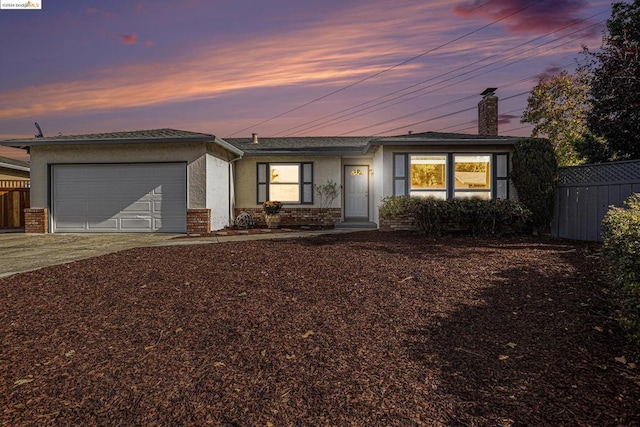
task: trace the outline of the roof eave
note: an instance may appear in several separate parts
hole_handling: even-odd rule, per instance
[[[280,150],[264,151],[244,151],[245,156],[263,156],[261,157],[270,156],[327,156],[358,155],[362,155],[366,153],[366,151],[360,150],[352,150],[348,151],[344,150],[340,151],[336,150],[327,151],[309,150],[296,151],[290,150]]]
[[[521,138],[489,139],[419,139],[411,140],[407,139],[403,140],[380,139],[371,141],[368,145],[373,146],[387,145],[394,146],[419,145],[501,145],[512,145],[517,143]]]
[[[152,138],[133,138],[129,139],[121,138],[91,139],[60,139],[54,138],[50,139],[44,138],[18,140],[9,140],[1,141],[0,144],[11,147],[24,148],[34,146],[40,146],[45,145],[49,146],[58,145],[88,145],[111,144],[128,144],[151,143],[169,143],[208,142],[215,142],[216,136],[209,136],[205,137],[182,137],[178,138],[174,137]]]
[[[30,168],[28,167],[23,166],[15,165],[8,163],[0,162],[0,166],[1,168],[10,169],[21,171],[30,172]]]

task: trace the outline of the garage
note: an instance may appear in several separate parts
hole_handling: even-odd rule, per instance
[[[100,164],[72,164],[51,166],[51,232],[161,232],[182,233],[186,232],[187,200],[186,163],[174,163]]]

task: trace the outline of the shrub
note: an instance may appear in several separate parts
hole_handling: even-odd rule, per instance
[[[445,200],[430,198],[414,198],[393,196],[384,199],[380,209],[380,217],[384,219],[407,215],[414,216],[418,231],[426,235],[435,236],[453,232],[460,232],[474,235],[491,236],[497,236],[512,232],[519,232],[524,231],[531,215],[530,211],[522,204],[516,201],[499,199],[493,200],[483,200],[478,198]]]
[[[535,232],[548,232],[553,217],[554,209],[555,186],[557,174],[557,163],[553,146],[548,140],[527,138],[520,140],[515,146],[512,162],[512,170],[511,177],[518,194],[518,198],[532,213],[531,224]]]
[[[398,216],[411,215],[415,215],[420,199],[408,197],[409,196],[390,196],[382,199],[382,202],[379,208],[379,216],[383,219],[387,219]]]
[[[622,307],[622,316],[619,320],[621,324],[629,334],[630,338],[636,343],[640,343],[640,192],[629,197],[625,203],[626,207],[611,207],[602,221],[603,253],[619,295]]]

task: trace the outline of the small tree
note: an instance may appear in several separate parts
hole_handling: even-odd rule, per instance
[[[329,208],[333,203],[340,193],[340,186],[332,180],[328,179],[326,183],[321,185],[314,185],[314,191],[318,198],[319,203],[321,210],[320,217],[321,215],[321,225],[323,229],[326,224],[326,215],[325,210]]]
[[[589,74],[585,68],[580,67],[575,75],[570,74],[566,71],[549,78],[543,77],[532,90],[528,100],[528,104],[521,118],[521,122],[533,124],[532,137],[547,137],[553,145],[556,155],[559,165],[572,165],[580,163],[579,153],[576,152],[576,145],[583,137],[587,130],[587,115],[590,109],[588,98],[589,88]]]
[[[314,190],[319,200],[320,207],[323,209],[329,208],[333,203],[340,193],[340,188],[337,183],[330,179],[328,179],[326,183],[321,185],[314,185]]]

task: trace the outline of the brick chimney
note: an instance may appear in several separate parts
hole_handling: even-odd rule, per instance
[[[484,97],[478,104],[478,135],[485,135],[498,136],[498,97],[494,95],[497,88],[487,88],[480,94]]]

